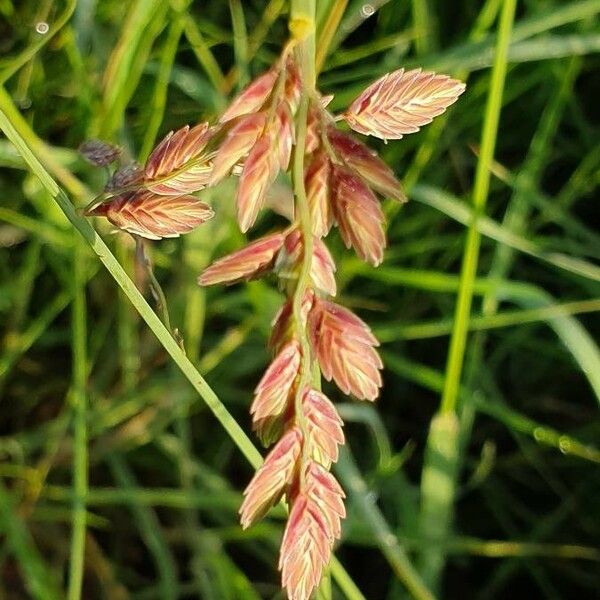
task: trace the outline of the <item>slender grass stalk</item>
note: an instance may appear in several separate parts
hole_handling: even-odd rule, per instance
[[[140,365],[140,353],[137,329],[136,314],[123,291],[119,289],[118,294],[117,319],[117,336],[122,387],[123,391],[127,395],[133,394],[137,384]],[[116,241],[116,257],[126,272],[132,273],[134,265],[129,239],[119,236]]]
[[[17,336],[13,336],[6,342],[4,351],[0,358],[0,391],[1,391],[7,376],[15,363],[33,344],[52,322],[68,305],[71,298],[71,294],[63,290],[56,295],[46,306],[41,313],[29,326],[26,330]]]
[[[157,0],[136,0],[129,10],[118,42],[110,56],[104,75],[103,87],[104,91],[101,109],[92,124],[91,133],[100,137],[111,139],[122,125],[126,107],[139,81],[152,45],[164,26],[164,16],[168,9],[168,3]]]
[[[34,600],[58,600],[63,597],[56,582],[54,575],[45,563],[15,505],[12,494],[5,488],[4,483],[0,477],[0,529],[5,537],[6,543],[15,557],[22,570],[26,589]]]
[[[319,73],[321,71],[328,54],[331,44],[348,4],[348,0],[335,0],[321,31],[319,36],[316,53],[316,72]]]
[[[87,220],[80,216],[65,194],[52,178],[39,161],[24,138],[29,132],[21,128],[19,132],[6,116],[5,105],[7,96],[0,93],[0,127],[15,145],[31,169],[38,177],[42,184],[70,221],[94,251],[169,354],[198,392],[252,465],[257,468],[262,460],[260,454],[247,436],[184,354],[162,322],[143,297],[104,242],[98,235]]]
[[[232,22],[235,60],[237,71],[237,79],[238,87],[243,87],[249,81],[248,58],[248,38],[244,14],[241,0],[229,0],[229,4]]]
[[[367,524],[383,554],[386,558],[396,576],[402,581],[413,598],[420,600],[433,600],[434,596],[427,588],[419,574],[414,568],[408,556],[400,544],[398,539],[391,531],[382,514],[369,497],[368,490],[348,450],[342,447],[336,470],[348,488],[352,498],[357,504],[362,517]]]
[[[466,344],[479,253],[480,239],[476,221],[484,214],[488,194],[492,163],[502,102],[502,95],[507,67],[508,51],[517,0],[505,0],[502,8],[496,45],[496,51],[482,133],[481,152],[477,166],[473,194],[473,215],[467,235],[463,257],[453,331],[451,337],[440,410],[432,421],[428,438],[421,484],[420,532],[423,537],[431,541],[431,546],[423,550],[419,557],[419,566],[424,579],[435,590],[439,589],[441,576],[445,563],[445,551],[436,544],[436,540],[447,537],[452,520],[456,481],[459,465],[459,424],[456,411]]]
[[[309,101],[315,85],[315,0],[297,0],[291,2],[290,19],[290,29],[294,38],[298,41],[299,64],[302,81],[302,89],[300,103],[297,114],[296,143],[293,160],[293,182],[295,201],[302,233],[303,247],[303,256],[301,268],[293,298],[293,311],[296,333],[300,343],[302,359],[300,380],[298,384],[295,399],[295,412],[304,440],[309,436],[302,403],[304,389],[311,379],[312,369],[312,355],[310,343],[302,314],[302,310],[305,294],[310,284],[310,275],[313,256],[313,237],[310,211],[306,194],[304,179],[304,152],[307,130],[307,121]],[[303,444],[303,463],[307,460],[308,444]]]
[[[0,128],[15,146],[31,170],[39,179],[43,186],[71,223],[93,250],[170,356],[204,401],[228,434],[252,466],[257,469],[263,461],[261,455],[248,437],[191,362],[127,275],[112,253],[87,220],[80,216],[63,191],[44,167],[32,149],[31,142],[36,140],[36,136],[23,120],[9,118],[8,114],[16,111],[4,89],[0,86]],[[337,559],[333,556],[330,571],[349,600],[364,600],[364,597]]]
[[[530,437],[540,445],[554,448],[564,454],[587,460],[596,463],[600,462],[600,450],[594,446],[582,442],[571,435],[541,424],[526,416],[500,403],[479,397],[474,399],[474,403],[477,410],[496,419],[504,424],[509,428]],[[386,363],[392,371],[434,392],[440,392],[443,388],[444,376],[441,372],[422,364],[399,357],[388,352],[384,352]],[[460,392],[462,400],[468,396],[468,390],[463,387]]]
[[[249,36],[248,47],[248,52],[249,56],[254,56],[264,42],[271,27],[285,8],[286,0],[270,0],[263,12],[261,19]]]
[[[461,273],[461,283],[458,295],[455,317],[455,325],[451,341],[446,371],[446,378],[440,410],[443,414],[455,411],[464,355],[473,290],[473,285],[476,275],[480,241],[480,235],[476,225],[478,218],[484,214],[489,187],[490,177],[502,101],[502,95],[507,66],[507,56],[517,0],[505,0],[501,14],[496,51],[496,55],[485,114],[482,135],[481,152],[477,165],[473,194],[473,217],[467,236]]]
[[[416,201],[421,202],[439,210],[455,220],[465,225],[473,225],[481,235],[495,240],[504,246],[531,256],[556,268],[565,270],[596,282],[600,282],[600,267],[586,260],[568,255],[562,252],[544,249],[538,244],[531,241],[525,236],[503,225],[484,215],[478,215],[475,221],[476,211],[458,198],[441,190],[425,185],[418,185],[413,188],[412,196]]]
[[[432,49],[433,33],[432,12],[429,6],[428,0],[412,0],[411,4],[414,27],[416,31],[415,47],[418,55],[424,55],[429,53]]]
[[[310,211],[306,194],[304,178],[304,153],[307,131],[307,123],[309,100],[314,91],[316,79],[315,62],[315,38],[316,34],[315,11],[315,0],[292,0],[290,12],[290,30],[293,36],[299,43],[297,47],[300,57],[299,63],[302,82],[301,98],[297,115],[296,142],[293,160],[293,186],[303,243],[303,255],[301,268],[293,298],[293,310],[296,332],[301,347],[302,363],[295,401],[295,412],[304,440],[308,435],[308,431],[302,403],[305,388],[313,376],[312,353],[307,331],[302,315],[302,308],[304,297],[310,283],[310,275],[313,256],[313,236]],[[317,599],[322,600],[329,600],[332,592],[327,567],[317,590]],[[303,465],[308,459],[308,444],[303,444]],[[316,370],[314,377],[320,381],[320,374]]]
[[[166,105],[168,86],[180,39],[184,29],[185,22],[182,14],[172,12],[167,37],[163,47],[152,100],[149,109],[146,130],[140,153],[140,162],[143,164],[151,152],[155,144],[163,117]]]
[[[600,312],[600,298],[551,305],[506,311],[488,315],[471,315],[469,321],[469,331],[477,331],[508,327],[517,325],[538,323],[564,317],[570,315]],[[453,326],[452,318],[414,323],[390,323],[380,326],[374,326],[373,329],[380,342],[384,343],[402,339],[424,339],[451,334]]]
[[[220,67],[192,16],[189,15],[185,17],[184,24],[185,35],[190,44],[192,50],[198,61],[204,70],[209,80],[218,91],[223,92],[226,86],[226,82],[225,77]]]
[[[87,336],[85,291],[86,287],[86,265],[85,256],[86,248],[78,235],[74,234],[73,275],[72,341],[73,380],[72,387],[72,402],[74,414],[73,469],[73,496],[69,583],[67,596],[68,600],[77,600],[81,599],[85,553],[86,521],[86,500],[88,485],[87,416],[86,384],[87,376]]]

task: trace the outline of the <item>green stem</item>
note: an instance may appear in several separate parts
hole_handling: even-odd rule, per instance
[[[157,306],[158,311],[161,316],[162,321],[169,332],[173,332],[170,319],[166,297],[162,288],[155,275],[151,261],[146,253],[145,242],[143,239],[135,236],[136,248],[136,253],[146,273],[149,280],[149,286]]]
[[[8,96],[3,89],[0,93],[0,127],[22,155],[32,172],[36,174],[45,188],[71,223],[79,232],[96,254],[168,353],[199,394],[251,464],[256,468],[262,463],[261,455],[247,436],[183,352],[159,318],[146,301],[106,245],[87,220],[80,216],[65,194],[35,156],[25,138],[31,138],[31,133],[25,122],[14,123],[6,116]]]
[[[439,587],[447,554],[438,541],[446,538],[452,523],[456,483],[459,471],[460,435],[460,426],[456,410],[458,398],[476,276],[480,243],[479,220],[484,215],[488,192],[508,58],[508,51],[517,0],[505,0],[500,20],[494,64],[483,126],[481,152],[477,166],[473,195],[473,212],[467,235],[459,284],[457,303],[439,413],[432,419],[428,437],[421,482],[421,505],[419,519],[420,535],[430,543],[419,555],[419,567],[424,580],[435,592]]]
[[[295,410],[296,418],[303,434],[306,434],[306,424],[302,408],[302,398],[305,387],[310,383],[312,377],[311,348],[302,312],[303,301],[311,282],[310,276],[313,252],[313,239],[311,217],[304,182],[304,152],[307,130],[308,105],[315,88],[315,0],[291,0],[290,29],[297,44],[296,49],[299,61],[302,84],[302,93],[297,116],[296,141],[292,171],[294,192],[299,224],[303,241],[303,259],[301,269],[293,298],[293,310],[296,332],[302,350],[302,361],[295,401]],[[308,444],[303,446],[303,463],[307,458]]]
[[[0,529],[3,533],[4,543],[11,551],[22,570],[23,582],[28,593],[33,600],[58,600],[64,597],[56,581],[56,575],[45,562],[15,504],[11,493],[6,488],[2,479],[0,477]]]
[[[229,0],[230,11],[231,15],[233,31],[235,60],[238,73],[238,86],[243,87],[247,82],[249,78],[248,73],[248,41],[246,25],[241,0]]]
[[[85,288],[86,283],[85,266],[85,248],[79,237],[74,236],[73,285],[72,338],[73,382],[72,399],[74,414],[74,434],[73,453],[74,457],[73,486],[72,530],[68,595],[68,600],[80,600],[81,594],[85,554],[86,518],[86,499],[88,488],[88,454],[87,447],[86,404],[87,356],[86,347],[86,311]]]
[[[473,195],[474,214],[468,231],[463,260],[459,293],[455,315],[455,323],[451,340],[446,372],[446,377],[441,404],[441,413],[450,413],[455,411],[463,363],[473,292],[473,285],[476,274],[480,243],[480,236],[477,226],[477,219],[484,214],[487,199],[498,126],[507,65],[508,51],[517,0],[505,0],[502,11],[490,89],[485,114],[481,145],[481,152],[477,166]]]
[[[262,464],[262,456],[251,441],[188,358],[137,289],[103,241],[89,223],[80,216],[65,194],[41,163],[31,148],[33,140],[34,146],[38,139],[16,110],[4,88],[0,86],[0,128],[15,146],[31,170],[38,178],[43,186],[65,215],[93,250],[143,319],[173,360],[201,397],[250,464],[256,469]],[[331,571],[338,584],[349,600],[366,600],[341,564],[333,557],[331,563]]]
[[[348,4],[348,0],[336,0],[331,9],[328,15],[319,37],[319,41],[316,56],[316,71],[321,72],[335,34],[338,30],[340,22]]]
[[[182,14],[174,13],[169,27],[167,39],[163,48],[158,73],[156,79],[152,102],[150,106],[146,129],[139,160],[143,164],[151,152],[155,143],[165,111],[169,81],[180,40],[184,27],[184,19]]]

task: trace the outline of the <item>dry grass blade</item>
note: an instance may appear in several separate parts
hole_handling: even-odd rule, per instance
[[[417,132],[421,126],[428,124],[437,116],[444,112],[446,108],[455,102],[465,89],[465,84],[449,77],[431,72],[423,72],[419,69],[407,71],[401,69],[383,76],[360,94],[343,115],[351,128],[360,133],[386,139],[400,139],[406,134]]]

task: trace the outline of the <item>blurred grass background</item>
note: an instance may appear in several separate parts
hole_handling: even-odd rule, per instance
[[[600,283],[597,187],[600,176],[599,114],[600,0],[521,0],[512,19],[509,0],[397,0],[366,2],[318,1],[319,32],[333,38],[318,81],[340,110],[375,77],[399,66],[432,68],[467,80],[468,88],[454,108],[420,133],[377,148],[408,187],[411,202],[401,209],[387,204],[389,247],[382,268],[363,266],[333,235],[332,248],[339,267],[339,301],[359,312],[382,341],[385,387],[376,406],[353,402],[330,390],[346,423],[348,445],[335,472],[347,491],[349,512],[337,557],[368,600],[393,600],[430,593],[448,598],[593,598],[600,588],[599,434],[600,354],[598,350]],[[120,144],[132,159],[144,160],[160,136],[187,123],[215,117],[234,92],[273,61],[286,38],[287,2],[280,0],[213,2],[177,0],[0,0],[0,127],[32,150],[53,179],[25,163],[9,139],[0,138],[0,398],[0,598],[219,599],[280,598],[276,562],[283,512],[242,533],[235,514],[252,469],[112,278],[52,200],[55,179],[77,206],[82,206],[104,187],[105,174],[86,165],[75,150],[82,141],[95,136]],[[250,431],[248,411],[252,390],[269,358],[264,344],[282,296],[267,282],[204,291],[194,281],[208,262],[244,243],[233,216],[232,182],[209,193],[217,218],[183,238],[153,244],[153,259],[169,303],[172,324],[182,332],[188,357],[245,431]],[[471,228],[470,241],[482,236],[476,277],[459,277],[474,203],[486,212]],[[132,242],[98,221],[101,234],[130,276],[136,278]],[[452,326],[470,334],[456,358],[465,361],[461,379],[445,375]],[[351,581],[336,580],[323,597],[360,598]],[[456,301],[473,287],[473,307],[458,324],[454,320]],[[434,417],[447,394],[458,397],[452,423]],[[275,217],[267,217],[259,227],[267,231]]]

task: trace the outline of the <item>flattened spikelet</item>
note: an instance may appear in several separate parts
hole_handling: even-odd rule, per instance
[[[308,435],[307,440],[310,456],[326,468],[338,460],[338,446],[344,444],[345,439],[342,429],[343,423],[337,411],[331,401],[322,393],[313,389],[308,389],[304,392],[303,401],[303,407],[308,426]]]
[[[282,585],[287,591],[289,600],[308,600],[315,587],[319,584],[324,566],[329,562],[334,541],[340,537],[341,529],[340,521],[345,515],[343,500],[345,496],[341,488],[333,476],[317,463],[311,461],[306,468],[306,490],[295,497],[285,530],[280,552],[279,567],[282,574]]]
[[[441,75],[431,72],[423,72],[419,69],[407,71],[400,69],[382,77],[362,92],[344,113],[344,118],[353,130],[363,134],[375,136],[384,139],[400,139],[406,134],[417,132],[420,127],[429,123],[456,101],[465,88],[465,84],[446,75]]]
[[[237,206],[239,227],[245,233],[254,223],[260,210],[264,204],[266,193],[273,182],[279,169],[279,155],[272,136],[266,131],[256,142],[244,164],[237,191]]]
[[[209,185],[214,185],[227,175],[236,163],[246,156],[262,132],[266,121],[264,113],[256,113],[243,117],[229,130],[225,139],[221,144],[214,160],[210,178]]]
[[[382,261],[386,242],[384,227],[384,215],[377,198],[361,178],[345,168],[337,166],[333,166],[332,181],[333,195],[332,202],[334,215],[339,227],[341,236],[347,248],[353,247],[360,258],[377,267]]]
[[[212,132],[207,123],[201,123],[190,129],[187,125],[175,132],[170,132],[158,145],[147,160],[144,171],[145,179],[144,186],[155,194],[168,195],[180,195],[195,192],[204,188],[208,183],[212,167],[205,161],[200,160],[201,154],[210,139]]]
[[[330,179],[331,169],[331,165],[330,160],[325,152],[320,151],[316,153],[306,170],[305,175],[305,184],[307,200],[311,214],[311,222],[314,235],[319,237],[323,237],[328,234],[333,223],[333,217],[330,203],[331,191]]]
[[[281,414],[285,408],[300,365],[300,348],[297,340],[291,340],[282,348],[266,371],[255,390],[255,396],[250,411],[255,419],[260,419],[275,414]]]
[[[271,267],[276,254],[283,244],[285,235],[279,231],[252,242],[243,248],[216,261],[206,269],[198,278],[199,285],[205,286],[223,283],[231,284],[250,279],[259,275]]]
[[[309,330],[313,347],[323,375],[329,381],[333,379],[338,387],[346,394],[351,394],[358,398],[372,401],[377,398],[382,382],[380,371],[383,365],[375,347],[379,344],[368,326],[349,310],[326,300],[316,299],[309,315]]]
[[[328,138],[332,146],[344,161],[348,167],[358,173],[377,193],[402,201],[406,201],[406,197],[401,185],[388,165],[378,157],[376,153],[352,136],[331,127],[328,132]]]
[[[104,216],[114,225],[120,229],[148,239],[172,238],[187,233],[214,216],[213,210],[206,204],[189,195],[179,196],[162,196],[143,189],[122,194],[110,202],[99,205],[87,213],[90,216]]]
[[[261,108],[271,93],[278,75],[278,69],[274,67],[264,73],[258,77],[245,88],[231,103],[228,108],[219,119],[221,123],[227,122],[239,116],[255,112]]]
[[[261,518],[281,497],[285,491],[287,485],[291,483],[292,478],[301,449],[301,435],[298,428],[293,427],[283,436],[266,458],[264,463],[257,471],[244,492],[245,497],[239,511],[240,515],[241,525],[245,529]]]

